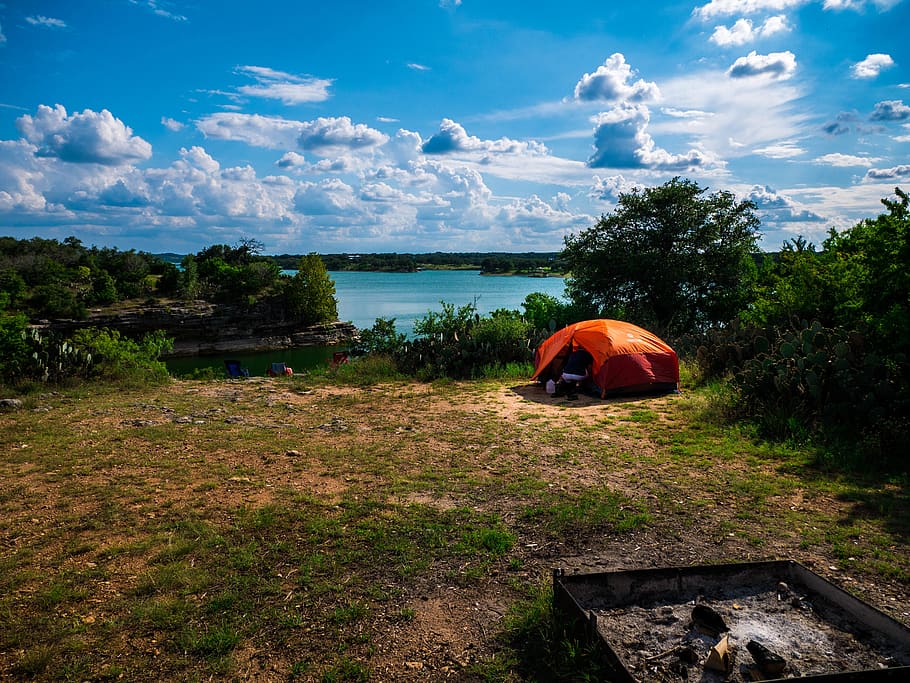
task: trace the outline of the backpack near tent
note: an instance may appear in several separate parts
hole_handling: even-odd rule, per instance
[[[671,347],[651,332],[626,322],[606,319],[595,319],[576,323],[556,332],[536,349],[533,379],[544,382],[548,379],[558,379],[568,355],[575,350],[583,347],[593,358],[591,377],[602,397],[611,395],[671,391],[679,387],[679,366],[677,354]]]

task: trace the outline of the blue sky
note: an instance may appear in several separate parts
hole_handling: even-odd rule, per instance
[[[614,208],[618,193],[681,177],[755,201],[762,224],[762,248],[772,250],[799,234],[819,244],[830,228],[844,229],[882,212],[881,199],[910,184],[910,0],[712,0],[706,3],[665,2],[418,0],[380,2],[99,0],[50,2],[0,0],[0,234],[21,238],[78,236],[86,245],[184,253],[246,238],[260,239],[267,252],[559,251],[565,235],[586,229]]]

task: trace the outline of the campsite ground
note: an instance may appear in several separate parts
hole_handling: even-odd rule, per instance
[[[529,604],[545,595],[552,567],[583,571],[791,557],[905,623],[910,623],[910,504],[903,480],[862,480],[821,472],[805,452],[755,441],[747,434],[703,420],[704,398],[696,392],[628,400],[552,399],[536,386],[514,383],[396,383],[366,387],[334,386],[314,379],[182,381],[139,392],[87,389],[28,398],[26,409],[0,414],[0,678],[56,680],[178,680],[197,679],[350,681],[529,680],[527,661],[534,656],[509,637]]]

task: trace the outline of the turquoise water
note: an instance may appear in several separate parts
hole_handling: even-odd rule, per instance
[[[339,319],[352,322],[358,329],[369,329],[378,317],[395,318],[396,331],[412,336],[414,323],[432,311],[441,312],[443,302],[459,307],[473,303],[482,316],[500,308],[522,311],[522,302],[529,293],[538,291],[561,299],[564,291],[563,278],[537,278],[517,276],[480,276],[478,271],[446,271],[428,270],[414,273],[389,273],[333,271],[328,274],[335,282]],[[231,354],[229,358],[239,360],[252,376],[263,376],[272,362],[285,362],[297,371],[326,364],[337,347],[307,347],[292,350],[241,354]],[[212,367],[218,375],[225,373],[224,356],[171,359],[165,363],[173,374],[185,375],[197,368]]]
[[[431,311],[442,311],[441,301],[458,306],[474,303],[482,315],[501,308],[522,311],[521,304],[529,293],[540,292],[562,299],[565,281],[561,278],[539,278],[516,276],[481,276],[478,271],[451,271],[427,270],[414,273],[388,273],[335,271],[328,273],[335,282],[339,319],[352,322],[359,329],[370,328],[378,317],[395,318],[397,331],[411,336],[415,322]]]

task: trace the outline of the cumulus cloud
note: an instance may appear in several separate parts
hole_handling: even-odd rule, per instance
[[[311,182],[305,183],[298,189],[294,197],[294,203],[295,209],[306,215],[340,215],[349,214],[356,209],[356,200],[353,187],[337,178],[329,178],[316,183]]]
[[[302,123],[297,142],[301,149],[320,153],[340,149],[361,149],[377,147],[386,143],[390,139],[387,135],[364,124],[354,124],[349,117],[321,117],[311,121]]]
[[[469,136],[463,126],[450,119],[443,119],[437,132],[422,144],[421,151],[426,154],[444,154],[460,152],[482,152],[494,154],[547,154],[546,146],[535,141],[525,142],[513,140],[505,137],[495,140],[483,140],[475,136]]]
[[[853,65],[851,69],[852,77],[858,79],[872,79],[877,77],[881,71],[894,65],[894,62],[890,55],[879,53],[867,55],[865,59]]]
[[[421,153],[421,149],[423,142],[419,133],[400,128],[384,147],[384,151],[391,156],[395,163],[400,166],[404,166],[418,159]]]
[[[293,168],[305,166],[306,162],[304,156],[298,153],[292,151],[284,154],[276,163],[277,166],[281,168]]]
[[[515,199],[501,209],[498,214],[498,220],[514,229],[534,233],[542,233],[551,234],[555,231],[559,231],[565,234],[573,228],[588,226],[592,221],[591,216],[574,214],[569,210],[552,205],[535,194],[525,198]],[[554,205],[559,198],[554,198]]]
[[[614,53],[591,74],[585,73],[575,86],[574,93],[575,99],[581,101],[595,101],[615,103],[624,102],[646,102],[655,101],[660,98],[660,91],[656,83],[640,79],[632,83],[633,71],[621,53]]]
[[[766,19],[758,28],[754,27],[752,21],[742,17],[734,23],[732,27],[728,28],[722,25],[716,26],[714,32],[709,40],[722,47],[743,45],[779,33],[791,30],[784,15],[777,15]]]
[[[766,77],[775,80],[787,80],[794,75],[796,68],[796,62],[795,55],[789,51],[760,55],[752,50],[747,56],[738,58],[726,73],[732,78]]]
[[[591,120],[595,124],[594,139],[595,151],[588,160],[588,166],[594,168],[647,168],[659,170],[684,170],[712,165],[716,161],[698,150],[691,150],[685,154],[677,155],[657,147],[647,130],[651,112],[643,105],[624,104],[599,114]]]
[[[885,169],[871,169],[867,171],[864,180],[871,181],[875,181],[901,179],[910,178],[910,165],[899,165],[894,167]]]
[[[333,84],[333,79],[326,79],[309,76],[301,76],[264,67],[254,66],[239,66],[234,69],[237,73],[251,77],[257,82],[253,85],[246,85],[238,88],[237,92],[246,96],[280,100],[283,104],[292,105],[326,101],[329,97],[329,87]]]
[[[622,174],[602,178],[596,174],[593,178],[593,182],[589,192],[588,196],[596,200],[604,202],[615,203],[621,194],[626,194],[640,186],[639,184],[627,179]]]
[[[66,28],[66,23],[62,20],[56,18],[52,18],[41,15],[37,15],[35,16],[27,16],[25,21],[32,25],[55,29]]]
[[[295,147],[297,140],[304,126],[301,122],[282,118],[227,112],[208,115],[196,121],[196,128],[208,138],[215,139],[237,141],[258,147],[273,149],[287,149]]]
[[[93,163],[112,166],[135,163],[150,158],[152,151],[151,145],[140,137],[133,135],[131,129],[105,109],[100,112],[95,112],[89,109],[69,116],[63,106],[58,104],[53,109],[45,105],[40,105],[35,116],[23,115],[16,120],[17,128],[26,139],[37,147],[36,155],[55,158],[72,163]]]
[[[780,193],[768,186],[761,186],[755,185],[747,194],[746,199],[753,202],[756,206],[759,213],[776,221],[783,222],[814,222],[825,221],[824,217],[806,208],[790,197]]]
[[[879,158],[850,155],[839,153],[829,153],[815,159],[815,163],[825,165],[836,167],[854,167],[858,166],[867,167],[871,167],[876,162],[880,160]]]
[[[869,119],[873,121],[904,121],[910,119],[910,106],[905,105],[902,100],[889,100],[877,102]]]

